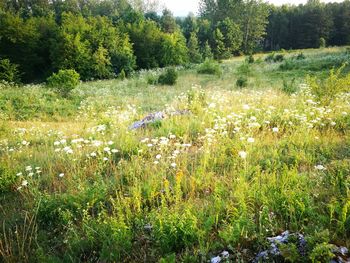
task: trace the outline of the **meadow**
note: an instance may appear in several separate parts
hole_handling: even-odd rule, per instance
[[[149,80],[164,70],[141,71],[126,79],[83,82],[65,98],[43,85],[14,86],[5,83],[0,85],[0,262],[209,262],[223,252],[228,253],[220,258],[221,262],[249,262],[270,246],[266,238],[278,235],[285,231],[302,234],[306,240],[306,251],[301,255],[296,243],[281,244],[279,259],[269,258],[265,262],[328,262],[335,257],[335,247],[350,247],[350,82],[338,82],[350,72],[347,64],[338,75],[328,77],[332,68],[339,68],[350,59],[349,49],[344,47],[277,52],[284,57],[273,62],[266,58],[272,54],[256,54],[253,62],[243,56],[220,62],[220,71],[213,75],[198,73],[195,65],[178,68],[179,78],[175,86],[150,85]],[[141,129],[130,130],[131,124],[158,110],[163,112],[168,116]],[[334,86],[327,93],[319,94],[320,82]],[[172,116],[177,110],[188,110],[188,115]],[[340,85],[343,89],[336,93],[334,89]]]

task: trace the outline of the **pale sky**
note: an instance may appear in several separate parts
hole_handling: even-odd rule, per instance
[[[192,13],[197,14],[199,0],[161,0],[162,3],[173,12],[175,16],[185,16],[190,12],[194,12]],[[296,4],[305,3],[308,1],[306,0],[268,0],[268,2],[278,5],[287,4],[285,3]],[[341,2],[344,0],[325,0],[321,2]]]

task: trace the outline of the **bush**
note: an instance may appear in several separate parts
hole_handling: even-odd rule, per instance
[[[220,65],[216,62],[212,60],[206,59],[203,63],[198,66],[197,73],[200,74],[221,75],[221,73],[222,73]]]
[[[276,62],[282,62],[284,59],[284,55],[280,54],[278,54],[274,57],[273,61]]]
[[[113,217],[109,217],[103,213],[100,214],[97,219],[90,216],[85,209],[82,227],[76,226],[71,228],[68,235],[69,252],[69,256],[77,261],[83,257],[85,258],[87,262],[125,262],[125,258],[131,253],[133,234],[123,218]]]
[[[1,59],[0,62],[0,80],[1,80],[12,83],[19,83],[20,81],[20,75],[17,64],[12,64],[9,59]]]
[[[319,47],[321,48],[325,48],[326,46],[326,41],[322,36],[319,40]]]
[[[282,62],[284,59],[284,55],[282,54],[277,54],[277,55],[274,53],[272,53],[268,55],[265,59],[265,61],[270,63],[273,62]]]
[[[321,103],[327,105],[334,99],[336,95],[340,93],[350,89],[350,73],[343,77],[342,76],[343,69],[345,68],[346,64],[345,64],[337,70],[333,69],[331,70],[329,75],[326,79],[322,81],[318,81],[315,77],[308,77],[307,82],[310,87],[312,92]]]
[[[158,79],[158,83],[162,85],[175,85],[178,77],[178,75],[175,69],[173,68],[168,68],[164,73],[160,75]]]
[[[283,82],[283,84],[282,91],[290,95],[291,94],[295,93],[297,91],[297,87],[295,83],[295,78],[294,78],[290,81],[292,82],[288,82],[288,81],[284,79]]]
[[[298,54],[296,58],[298,60],[302,60],[306,59],[306,57],[302,52]]]
[[[248,55],[250,56],[246,57],[246,62],[250,64],[254,63],[255,61],[254,56],[252,55]]]
[[[189,210],[182,211],[181,213],[177,211],[172,211],[171,214],[168,210],[163,212],[157,212],[154,217],[154,229],[152,234],[161,251],[165,253],[174,252],[178,252],[185,248],[194,244],[198,241],[198,232],[197,219],[195,215]]]
[[[282,243],[278,245],[281,252],[282,257],[288,262],[298,262],[298,260],[300,257],[298,249],[296,244],[292,243],[290,244],[286,244]]]
[[[335,256],[333,252],[333,251],[335,247],[334,245],[325,243],[320,243],[322,244],[319,244],[314,248],[309,257],[312,263],[331,262],[332,260]]]
[[[236,71],[238,75],[243,75],[247,76],[251,74],[252,73],[252,69],[248,63],[243,63],[239,66],[238,66]]]
[[[347,55],[350,55],[350,47],[347,47],[345,51],[346,56]]]
[[[282,63],[279,67],[279,69],[284,71],[288,70],[292,70],[293,69],[298,68],[298,65],[291,60],[289,59],[287,60],[285,60],[284,63]]]
[[[275,53],[273,53],[269,54],[265,59],[265,62],[273,62],[274,60]]]
[[[237,80],[236,82],[236,86],[240,88],[246,87],[248,84],[248,80],[246,76],[240,76]]]
[[[70,91],[74,89],[79,83],[80,75],[74,70],[59,70],[59,72],[58,73],[54,73],[52,76],[47,79],[47,86],[48,86],[57,90],[62,96],[67,97]]]
[[[124,80],[126,78],[126,74],[124,70],[125,69],[122,69],[118,76],[118,77],[120,80]]]
[[[0,193],[2,193],[10,191],[15,185],[17,181],[17,178],[15,174],[10,172],[9,168],[0,164]]]
[[[154,85],[158,84],[158,77],[154,75],[148,75],[147,78],[147,83],[150,85]]]

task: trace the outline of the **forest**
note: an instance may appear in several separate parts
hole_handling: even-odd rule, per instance
[[[259,0],[201,0],[199,15],[190,14],[186,17],[174,17],[172,13],[166,9],[159,13],[155,5],[150,2],[120,0],[84,1],[76,0],[56,1],[36,0],[0,0],[0,79],[11,82],[36,83],[45,81],[53,73],[63,69],[74,69],[82,80],[105,79],[130,75],[134,70],[199,63],[207,58],[220,60],[243,54],[251,54],[262,51],[314,48],[322,46],[342,46],[350,43],[350,1],[324,4],[317,0],[310,0],[304,5],[295,6],[291,5],[275,6]]]

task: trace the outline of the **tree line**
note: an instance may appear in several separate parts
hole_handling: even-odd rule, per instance
[[[339,3],[330,3],[324,4],[317,0],[309,0],[306,5],[300,5],[296,6],[290,5],[285,5],[280,7],[270,6],[270,14],[268,20],[268,25],[266,31],[266,37],[264,43],[265,50],[291,49],[312,48],[319,47],[324,40],[330,46],[338,46],[350,44],[350,0]]]
[[[250,54],[259,50],[270,50],[319,47],[321,38],[330,45],[345,45],[350,43],[350,0],[340,3],[324,4],[316,0],[309,0],[307,4],[298,6],[288,5],[277,7],[258,0],[200,0],[199,17],[191,14],[184,18],[175,18],[167,8],[160,15],[155,8],[155,1],[123,0],[0,0],[0,76],[2,71],[17,70],[23,82],[43,81],[54,72],[63,69],[75,69],[83,80],[112,78],[121,74],[126,75],[137,69],[146,69],[202,62],[205,58],[223,59],[240,54]]]

